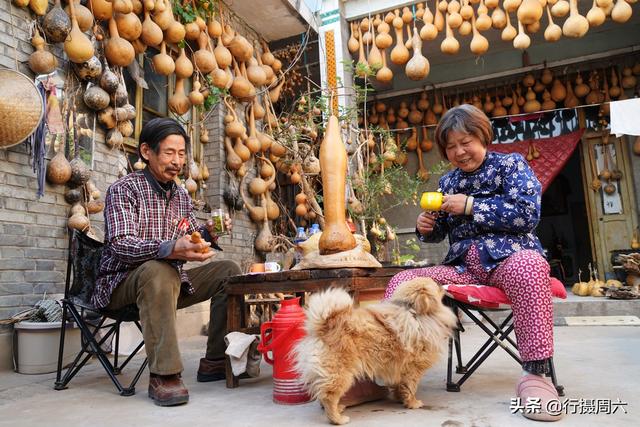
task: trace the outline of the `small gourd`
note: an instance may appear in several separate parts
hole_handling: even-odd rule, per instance
[[[44,48],[45,43],[39,32],[36,28],[31,42],[35,49],[35,50],[31,55],[29,59],[29,68],[36,74],[48,74],[52,72],[56,69],[58,63],[56,57],[50,52]]]
[[[429,75],[430,67],[428,59],[422,55],[422,40],[419,35],[417,30],[414,26],[413,33],[412,46],[414,51],[413,56],[406,65],[405,70],[406,75],[412,80],[416,81],[424,79]]]
[[[583,16],[579,14],[577,0],[570,0],[570,16],[565,21],[562,28],[563,30],[563,34],[567,37],[576,38],[583,37],[587,32],[589,28],[589,21]]]

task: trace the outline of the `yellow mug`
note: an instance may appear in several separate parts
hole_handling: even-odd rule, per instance
[[[428,211],[439,211],[443,201],[443,194],[440,192],[423,192],[420,201],[420,205],[423,210]]]

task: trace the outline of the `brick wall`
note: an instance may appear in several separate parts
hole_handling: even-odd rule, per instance
[[[0,319],[7,318],[31,306],[45,294],[56,297],[63,291],[66,267],[67,235],[66,221],[69,206],[64,200],[65,187],[46,184],[45,194],[41,199],[36,198],[37,184],[35,174],[29,164],[29,155],[25,145],[21,144],[0,151]],[[29,11],[17,8],[7,0],[0,0],[0,66],[15,69],[13,33],[17,40],[17,57],[20,71],[32,77],[26,63],[32,50],[29,40],[28,28],[33,19]],[[227,183],[224,168],[224,149],[222,143],[222,112],[217,107],[205,123],[210,133],[210,143],[205,146],[204,157],[210,172],[206,195],[209,205],[213,208],[223,207],[222,193]],[[231,236],[223,237],[220,242],[225,250],[218,255],[218,259],[231,258],[246,266],[253,258],[253,239],[255,235],[255,227],[249,220],[245,212],[234,214],[234,229]],[[104,195],[109,185],[116,180],[119,166],[124,160],[124,156],[120,151],[110,149],[104,142],[104,133],[100,129],[95,136],[93,181]],[[236,18],[232,18],[234,28],[242,33],[252,42],[257,36]],[[92,226],[103,230],[103,218],[101,214],[91,215]],[[55,46],[50,50],[59,56],[60,64],[59,73],[66,69],[61,48]]]

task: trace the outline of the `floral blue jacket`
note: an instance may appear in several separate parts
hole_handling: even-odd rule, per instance
[[[540,220],[541,184],[521,154],[503,154],[488,151],[484,162],[476,171],[469,173],[456,169],[446,174],[440,179],[439,184],[444,194],[466,194],[474,197],[472,216],[452,215],[442,212],[437,219],[433,232],[427,236],[418,235],[422,242],[440,242],[448,235],[450,247],[443,264],[456,266],[458,271],[465,271],[464,257],[471,244],[476,243],[480,256],[480,260],[485,270],[489,271],[496,267],[503,259],[522,249],[532,249],[544,254],[539,239],[532,233]]]

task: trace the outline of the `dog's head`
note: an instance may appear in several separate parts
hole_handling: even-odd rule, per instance
[[[442,304],[442,298],[444,294],[444,290],[432,279],[427,277],[418,277],[402,283],[398,287],[391,298],[391,301],[397,303],[407,306],[415,311],[417,315],[427,315],[436,311]]]

